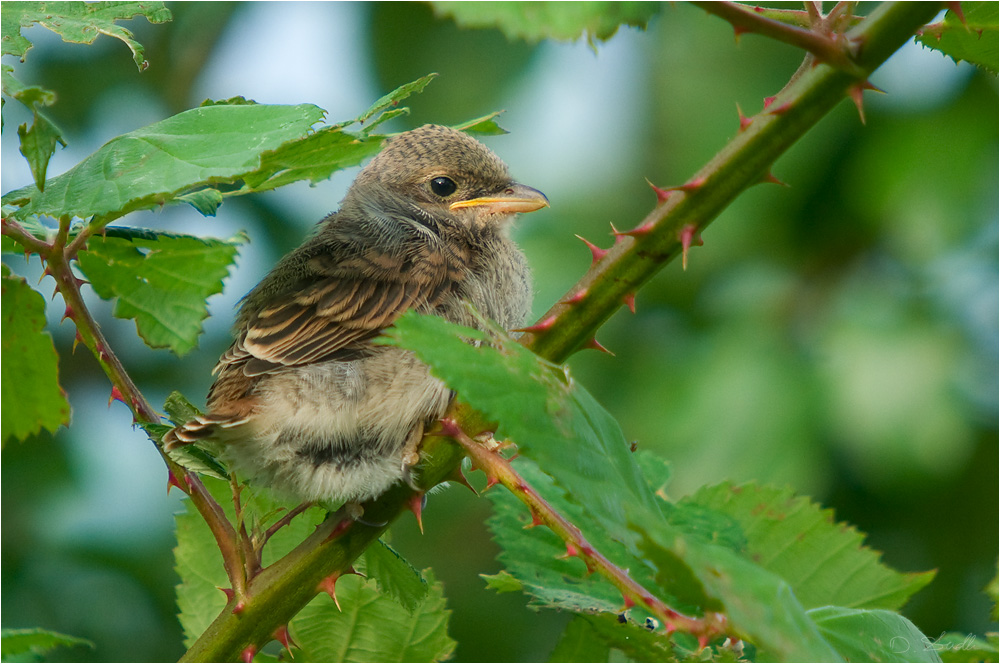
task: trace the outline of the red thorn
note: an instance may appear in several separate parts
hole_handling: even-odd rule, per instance
[[[554,315],[534,325],[523,328],[516,328],[511,331],[520,332],[531,332],[529,333],[541,332],[549,329],[556,322],[556,316]]]
[[[225,594],[227,599],[227,603],[232,600],[236,596],[233,590],[229,588],[216,587],[217,589]]]
[[[317,589],[318,592],[326,592],[332,599],[339,610],[343,611],[336,596],[335,587],[337,580],[341,577],[341,572],[337,571],[321,580]]]
[[[118,401],[122,403],[128,405],[124,397],[117,386],[113,386],[109,398],[108,403],[108,407],[110,407],[113,401]]]
[[[628,596],[623,594],[623,598],[625,607],[625,611],[635,606],[635,602]]]
[[[652,231],[655,225],[654,222],[650,221],[628,231],[618,231],[612,224],[613,233],[616,237],[616,239],[625,236],[638,237],[647,234]]]
[[[597,350],[604,353],[614,356],[615,354],[600,343],[596,339],[596,337],[592,338],[583,345],[583,348]]]
[[[439,420],[442,428],[442,433],[446,436],[457,439],[467,437],[465,433],[452,418],[443,418]]]
[[[232,610],[232,614],[238,615],[244,611],[246,607],[245,601],[241,600],[236,603],[236,604]]]
[[[530,512],[532,519],[531,523],[523,527],[526,529],[530,529],[539,525],[544,525],[544,521],[540,517],[540,516],[535,510],[531,509]]]
[[[341,520],[333,529],[331,533],[325,541],[330,541],[341,536],[351,528],[355,522],[352,518],[348,517]]]
[[[763,7],[759,6],[756,6],[752,8],[756,13],[760,13],[761,15],[765,11]]]
[[[182,485],[182,481],[170,470],[168,473],[167,494],[169,495],[171,488],[176,487],[185,493],[189,493],[189,489],[186,485],[186,480]],[[231,595],[228,599],[232,599]],[[230,589],[228,592],[232,592]]]
[[[739,120],[739,131],[742,132],[746,130],[752,123],[752,119],[746,117],[743,113],[738,103],[737,108]]]
[[[865,80],[861,85],[864,90],[870,90],[882,94],[886,94],[885,90],[884,90],[873,84],[868,80]]]
[[[698,234],[698,228],[693,224],[687,224],[681,230],[679,236],[682,246],[682,269],[687,270],[687,257],[689,249],[692,245],[698,246],[702,246],[703,242]]]
[[[273,634],[273,638],[281,643],[284,647],[284,648],[290,652],[292,646],[298,646],[291,637],[289,632],[288,625],[286,624],[278,627]]]
[[[636,311],[635,306],[635,293],[628,293],[623,296],[623,301],[633,315]]]
[[[957,15],[961,23],[967,28],[968,28],[961,6],[961,2],[957,1],[947,2],[945,3],[949,9]]]
[[[256,646],[252,645],[249,645],[241,651],[241,661],[247,663],[252,662],[257,651]]]
[[[682,185],[666,188],[671,191],[681,191],[688,192],[693,191],[701,187],[705,184],[706,180],[703,176],[699,178],[695,178]]]
[[[761,183],[765,183],[776,184],[782,186],[788,187],[787,183],[784,182],[777,178],[771,172],[767,172],[761,179]]]
[[[583,300],[587,293],[587,288],[582,289],[568,299],[563,300],[563,303],[568,304],[574,304],[579,302]]]
[[[738,44],[739,42],[740,36],[748,31],[747,29],[737,25],[733,25],[734,35],[734,42]]]
[[[464,473],[460,465],[452,472],[447,479],[456,482],[465,486],[471,491],[478,496],[478,492],[470,483]]]
[[[84,341],[80,333],[79,329],[77,328],[72,347],[71,353],[75,354],[75,351],[78,344]]]
[[[573,557],[579,556],[579,552],[575,546],[575,545],[570,542],[566,542],[566,552],[561,558],[565,559]]]
[[[414,515],[416,519],[421,534],[423,534],[424,530],[422,522],[422,510],[425,504],[426,498],[426,494],[422,493],[415,493],[407,500],[407,506]]]
[[[763,103],[763,108],[766,109],[775,101],[776,97],[777,96],[768,96],[770,97],[765,97]]]
[[[600,248],[579,235],[575,236],[582,241],[591,250],[592,256],[592,265],[597,264],[608,252],[608,250]]]
[[[708,644],[709,640],[707,636],[701,633],[698,638],[699,651],[703,650]]]
[[[647,179],[646,181],[649,185],[654,191],[656,195],[658,200],[658,204],[661,204],[667,201],[672,192],[670,190],[662,188],[657,186]]]
[[[782,115],[792,108],[792,102],[787,102],[769,110],[772,115]]]
[[[75,315],[73,308],[67,304],[62,318],[61,317],[60,323],[61,323],[68,318],[74,319]]]
[[[484,492],[490,489],[499,483],[499,479],[494,476],[487,476],[487,483],[484,489]]]
[[[861,83],[850,86],[848,89],[848,93],[857,108],[862,124],[866,124],[865,114],[863,108],[863,93],[864,87]]]
[[[675,623],[671,621],[665,622],[664,630],[667,635],[670,635],[676,631],[677,627]]]

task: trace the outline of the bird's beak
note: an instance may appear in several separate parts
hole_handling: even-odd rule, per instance
[[[500,194],[493,196],[482,197],[466,200],[456,201],[448,207],[452,210],[473,207],[481,207],[492,213],[504,214],[523,213],[531,212],[550,205],[547,197],[539,190],[517,183],[513,183]]]

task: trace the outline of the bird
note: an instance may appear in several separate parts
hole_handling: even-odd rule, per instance
[[[304,502],[357,504],[377,497],[401,480],[413,484],[412,471],[424,429],[443,416],[454,394],[411,351],[377,343],[378,336],[406,311],[413,310],[482,330],[484,317],[510,331],[524,324],[532,302],[532,280],[526,258],[509,234],[515,217],[550,205],[543,192],[513,180],[505,163],[484,145],[464,132],[438,125],[426,125],[389,138],[379,153],[360,171],[337,210],[320,221],[312,234],[286,256],[242,299],[233,329],[234,341],[217,363],[204,414],[172,428],[162,439],[167,449],[208,440],[218,444],[229,467],[251,483]]]

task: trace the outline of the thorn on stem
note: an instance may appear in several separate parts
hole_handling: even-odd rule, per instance
[[[575,304],[583,300],[586,295],[588,291],[585,287],[579,291],[568,299],[563,300],[563,303],[568,304]]]
[[[109,397],[108,404],[109,409],[113,401],[118,401],[124,404],[128,405],[127,402],[118,387],[119,386],[113,386]]]
[[[655,226],[654,222],[650,221],[628,231],[619,231],[612,226],[614,235],[616,236],[616,243],[618,238],[629,236],[632,237],[638,237],[647,234],[652,231]]]
[[[855,105],[858,111],[861,123],[866,125],[866,120],[863,107],[863,94],[864,86],[861,82],[848,87],[848,93]]]
[[[584,243],[590,250],[592,254],[592,265],[596,265],[608,252],[608,250],[599,248],[595,245],[578,234],[575,236]]]
[[[290,636],[288,625],[286,624],[278,627],[273,634],[273,638],[281,643],[286,650],[291,651],[291,646],[298,646]]]
[[[625,610],[627,610],[635,606],[635,602],[627,595],[623,594],[623,598],[624,602]]]
[[[244,611],[246,607],[245,601],[241,600],[236,603],[236,604],[232,610],[232,614],[238,615]]]
[[[763,101],[763,108],[766,109],[775,101],[776,97],[777,96],[768,96],[770,97],[765,97]]]
[[[532,517],[531,523],[524,526],[524,529],[529,529],[540,525],[544,525],[544,522],[541,518],[537,511],[530,509],[531,519]]]
[[[615,357],[615,353],[614,353],[605,347],[598,341],[593,337],[582,346],[583,348],[597,350]]]
[[[487,491],[499,483],[499,478],[495,476],[487,475],[487,483],[484,489],[484,492]]]
[[[224,593],[227,599],[227,603],[235,597],[235,593],[232,589],[219,587],[217,585],[217,589]]]
[[[947,4],[948,9],[955,13],[958,17],[963,26],[965,26],[968,30],[968,25],[964,16],[961,5],[961,2],[957,1],[945,2],[946,6]]]
[[[739,131],[742,132],[746,130],[752,123],[752,119],[745,116],[740,107],[737,103],[737,109],[739,121]]]
[[[633,315],[636,313],[635,304],[635,293],[628,293],[623,296],[623,301]]]
[[[65,308],[64,313],[60,320],[60,324],[68,318],[71,319],[75,319],[75,313],[72,307],[68,303]]]
[[[186,485],[186,480],[182,485],[182,481],[177,477],[172,470],[168,470],[167,494],[169,495],[170,490],[174,487],[176,487],[185,493],[189,493],[189,489]],[[230,589],[228,592],[232,592]]]
[[[332,599],[339,610],[342,611],[342,608],[336,595],[335,588],[336,583],[342,574],[342,573],[338,571],[333,573],[321,580],[318,586],[318,592],[326,592]]]
[[[658,204],[662,204],[668,200],[672,192],[670,190],[659,187],[654,184],[647,178],[646,180],[648,185],[653,189],[657,197]]]
[[[426,493],[415,493],[407,500],[407,506],[414,515],[416,519],[421,534],[424,534],[424,530],[422,522],[422,511],[426,503]]]
[[[776,184],[782,186],[788,187],[787,183],[782,181],[773,175],[773,173],[769,171],[762,177],[760,182],[763,183]]]
[[[528,332],[533,333],[546,331],[556,322],[556,316],[554,315],[534,325],[523,328],[516,328],[511,331],[520,332]]]
[[[679,238],[682,246],[682,269],[687,270],[687,260],[688,252],[691,246],[702,246],[703,242],[698,233],[697,227],[693,224],[687,224],[681,229]]]
[[[247,663],[253,662],[254,657],[257,651],[256,646],[252,645],[249,645],[241,651],[241,661]]]
[[[75,351],[78,344],[84,341],[84,340],[80,333],[79,329],[77,329],[75,335],[71,351],[72,354],[75,354]]]

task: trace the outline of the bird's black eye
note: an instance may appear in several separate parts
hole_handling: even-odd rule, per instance
[[[433,193],[441,197],[446,197],[452,194],[456,191],[457,187],[456,183],[449,178],[441,176],[432,179],[430,183],[431,189]]]

